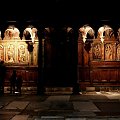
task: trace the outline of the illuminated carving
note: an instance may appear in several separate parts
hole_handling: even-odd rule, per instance
[[[33,57],[33,64],[36,65],[38,64],[38,44],[34,44]]]
[[[118,45],[117,50],[117,60],[120,60],[120,45]]]
[[[4,60],[4,46],[2,45],[0,45],[0,61],[3,60]]]
[[[37,33],[37,29],[33,27],[34,28],[28,27],[24,30],[23,35],[23,39],[28,40],[32,40],[33,44],[36,38],[37,40],[38,38]]]
[[[37,66],[38,64],[38,47],[39,41],[38,43],[37,29],[33,27],[29,28],[29,27],[24,30],[23,35],[23,39],[21,40],[22,39],[18,36],[20,36],[20,32],[14,25],[10,25],[5,31],[4,34],[4,38],[0,40],[0,60],[4,60],[5,64],[12,65],[30,65]],[[28,41],[27,43],[25,38],[29,32],[30,37],[29,38],[31,39],[27,39]],[[28,48],[29,46],[29,45],[33,47],[33,50],[31,51],[30,52]],[[1,31],[0,34],[1,36]]]
[[[19,29],[13,26],[9,26],[5,31],[4,36],[5,41],[6,40],[11,39],[20,39],[20,35],[19,37],[20,33],[19,30],[17,30]]]
[[[105,37],[110,38],[113,36],[114,36],[113,31],[111,27],[107,25],[105,25],[101,27],[98,29],[98,36],[101,40],[102,44],[104,41],[104,39]]]
[[[93,40],[95,38],[94,31],[90,26],[86,25],[85,25],[78,30],[81,32],[84,44],[86,41],[86,39],[90,39],[87,37],[87,34],[89,34],[89,37],[90,35]]]
[[[26,57],[25,46],[22,44],[18,46],[18,60],[21,64],[22,63],[26,62]]]
[[[8,45],[7,50],[7,62],[12,62],[12,64],[15,60],[15,46],[13,44],[9,44],[11,45]]]
[[[101,59],[102,55],[101,50],[101,45],[98,43],[94,45],[93,48],[93,59]]]
[[[112,60],[112,54],[113,50],[112,49],[112,45],[110,44],[106,44],[105,47],[105,60]]]

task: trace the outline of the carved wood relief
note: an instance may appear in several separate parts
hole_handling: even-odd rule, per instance
[[[19,63],[25,63],[29,61],[27,49],[26,50],[27,46],[25,44],[22,44],[18,45],[18,59]]]
[[[17,27],[16,29],[16,27],[12,25],[13,26],[7,26],[9,27],[5,30],[4,34],[4,38],[2,39],[9,40],[16,39],[20,39],[20,31],[19,31]]]
[[[120,29],[118,29],[117,37],[115,37],[113,29],[109,26],[108,25],[104,25],[98,29],[96,38],[94,38],[90,41],[86,37],[86,41],[88,41],[91,44],[88,52],[89,56],[87,56],[86,52],[85,53],[86,48],[85,47],[88,43],[83,41],[85,40],[83,39],[84,35],[81,33],[84,31],[80,31],[79,36],[83,35],[82,36],[82,37],[78,37],[78,53],[78,57],[82,57],[79,54],[82,54],[84,59],[78,58],[78,81],[79,81],[81,86],[106,86],[104,85],[113,86],[120,86],[120,64]],[[86,64],[82,64],[86,62],[87,63],[86,61],[88,61],[88,67]],[[84,42],[82,43],[84,44],[79,44],[80,41]],[[83,46],[83,49],[80,49],[80,47],[82,48]],[[88,57],[90,58],[88,59],[87,57]]]
[[[101,60],[102,56],[102,50],[101,46],[102,48],[101,43],[96,43],[93,45],[92,52],[93,60]]]
[[[21,40],[20,37],[20,33],[19,29],[14,26],[15,25],[11,25],[9,26],[8,26],[4,33],[4,38],[0,40],[0,60],[2,60],[7,64],[14,65],[18,64],[16,65],[24,65],[22,64],[29,65],[36,65],[34,66],[38,65],[38,49],[39,43],[37,33],[37,29],[32,26],[32,28],[30,27],[26,28],[23,32],[23,36]],[[30,35],[29,39],[25,39],[25,37],[27,33],[28,31],[30,34]]]
[[[7,63],[11,62],[9,63],[14,63],[15,61],[15,53],[16,55],[15,51],[16,53],[15,48],[15,44],[11,43],[8,44],[7,42],[6,56],[6,61]]]
[[[112,60],[114,59],[112,59],[113,55],[113,48],[111,44],[110,43],[106,43],[108,44],[105,44],[105,52],[104,50],[105,54],[105,60],[109,60],[107,61]]]
[[[120,58],[120,44],[118,44],[116,48],[117,49],[117,53],[116,58],[119,62]]]
[[[28,48],[27,42],[26,44],[25,40],[9,40],[11,41],[7,40],[0,40],[0,58],[2,61],[3,59],[5,63],[8,64],[15,65],[13,64],[17,65],[15,64],[20,65],[24,64],[27,65],[38,65],[38,42],[39,41],[35,40],[33,52],[32,51],[33,57],[33,64],[31,64],[31,62],[30,51],[29,53],[27,46]]]

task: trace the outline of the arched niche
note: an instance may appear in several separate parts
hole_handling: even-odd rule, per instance
[[[120,28],[118,28],[117,35],[117,39],[118,43],[116,47],[116,60],[120,61]]]
[[[114,38],[114,31],[113,30],[110,26],[106,25],[101,26],[103,27],[99,27],[97,37],[99,39],[103,42],[105,40],[109,40],[113,38]]]
[[[103,59],[101,60],[110,61],[117,59],[115,58],[116,54],[116,42],[113,29],[109,26],[108,25],[104,25],[101,27],[99,27],[97,36],[97,40],[100,40],[101,42],[100,44],[100,42],[96,44],[98,44],[102,47],[98,47],[102,49],[101,50],[101,52],[100,51],[100,50],[100,49],[94,49],[94,53],[97,53],[97,50],[98,52],[99,50],[98,54],[99,53],[101,53],[101,58]],[[97,43],[95,43],[92,45],[96,47],[94,48],[99,48],[96,46],[94,45]],[[98,58],[100,58],[99,56]]]
[[[25,29],[26,30],[22,33],[24,33],[23,37],[25,37],[26,34],[25,33],[30,32],[31,38],[30,36],[31,40],[29,41],[29,40],[27,41],[24,39],[21,40],[20,37],[20,32],[18,28],[17,28],[13,25],[9,25],[5,31],[4,34],[4,40],[2,40],[0,41],[0,45],[3,46],[4,49],[2,49],[4,54],[4,60],[7,65],[11,64],[12,65],[32,65],[37,66],[38,64],[38,49],[39,43],[37,37],[37,32],[36,28],[32,27],[30,30],[29,27]],[[34,40],[33,42],[32,40],[33,38]]]
[[[20,32],[18,28],[16,27],[14,26],[16,25],[9,25],[5,31],[4,33],[4,37],[3,40],[0,41],[1,51],[2,51],[0,57],[2,57],[6,65],[12,65],[10,66],[17,65],[24,65],[22,64],[27,65],[29,62],[28,53],[26,49],[26,43],[22,42],[20,38]]]
[[[18,28],[13,25],[9,25],[7,29],[5,30],[4,34],[4,38],[2,39],[7,40],[12,40],[17,39],[15,40],[20,40],[20,32]]]
[[[33,27],[35,26],[30,25],[24,29],[23,34],[22,40],[25,40],[28,46],[28,50],[29,52],[33,52],[34,47],[35,43],[34,45],[35,41],[38,41],[38,36],[37,32],[38,32],[37,28]]]
[[[81,37],[84,43],[85,43],[87,39],[91,40],[89,39],[95,39],[95,32],[92,27],[88,26],[90,25],[85,25],[83,26],[79,29],[79,33],[80,39]]]
[[[38,32],[37,28],[33,27],[35,26],[30,25],[24,29],[23,34],[23,38],[21,39],[27,40],[31,40],[32,42],[33,44],[35,40],[38,40],[38,36],[37,32]]]

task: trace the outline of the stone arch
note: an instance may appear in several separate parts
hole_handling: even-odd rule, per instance
[[[113,29],[109,26],[108,25],[104,25],[98,29],[98,33],[97,38],[100,38],[103,43],[104,39],[105,38],[110,38],[114,37],[114,33]]]
[[[11,39],[15,39],[19,40],[20,38],[20,32],[18,28],[13,25],[9,25],[7,29],[5,30],[4,34],[4,38],[3,39],[7,40]]]
[[[34,43],[35,40],[38,39],[38,35],[37,32],[38,32],[37,28],[33,27],[35,26],[30,25],[24,29],[23,34],[23,38],[22,39],[26,40],[30,40]]]
[[[89,26],[89,25],[85,25],[79,29],[79,33],[81,36],[84,42],[87,40],[85,39],[95,39],[95,32],[92,27]],[[89,36],[89,37],[88,38],[88,36]]]
[[[25,28],[23,32],[23,36],[22,39],[25,40],[28,45],[28,51],[31,52],[33,51],[34,47],[35,40],[38,40],[38,36],[37,32],[38,32],[37,28],[33,27],[35,26],[30,25],[29,26]]]

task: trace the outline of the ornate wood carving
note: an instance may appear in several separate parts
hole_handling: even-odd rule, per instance
[[[28,65],[34,65],[34,66],[38,65],[38,44],[39,46],[38,40],[35,40],[33,51],[33,64],[31,64],[31,60],[30,53],[27,48],[28,45],[26,44],[25,40],[0,40],[0,56],[1,60],[5,60],[4,61],[7,66],[8,64],[13,65],[23,65],[21,64],[25,65],[23,64]]]
[[[102,58],[102,48],[101,43],[95,43],[92,48],[92,54],[93,60],[101,60]]]
[[[87,43],[85,41],[82,46],[82,44],[80,44],[80,41],[84,41],[83,38],[84,37],[79,37],[78,40],[78,78],[79,83],[80,81],[81,86],[93,86],[95,85],[100,86],[104,85],[113,86],[120,86],[120,79],[119,81],[120,75],[120,42],[119,38],[120,34],[119,35],[120,28],[118,31],[118,36],[119,37],[115,38],[113,29],[109,26],[104,25],[106,26],[101,27],[98,30],[98,34],[96,39],[92,39],[92,41],[89,52],[87,52],[85,47]],[[83,60],[80,58],[81,52],[83,55]],[[78,36],[82,36],[81,32]],[[82,49],[79,49],[83,47],[83,51]],[[80,65],[82,64],[83,66]],[[88,60],[88,64],[87,62]],[[87,81],[87,85],[86,83]]]

